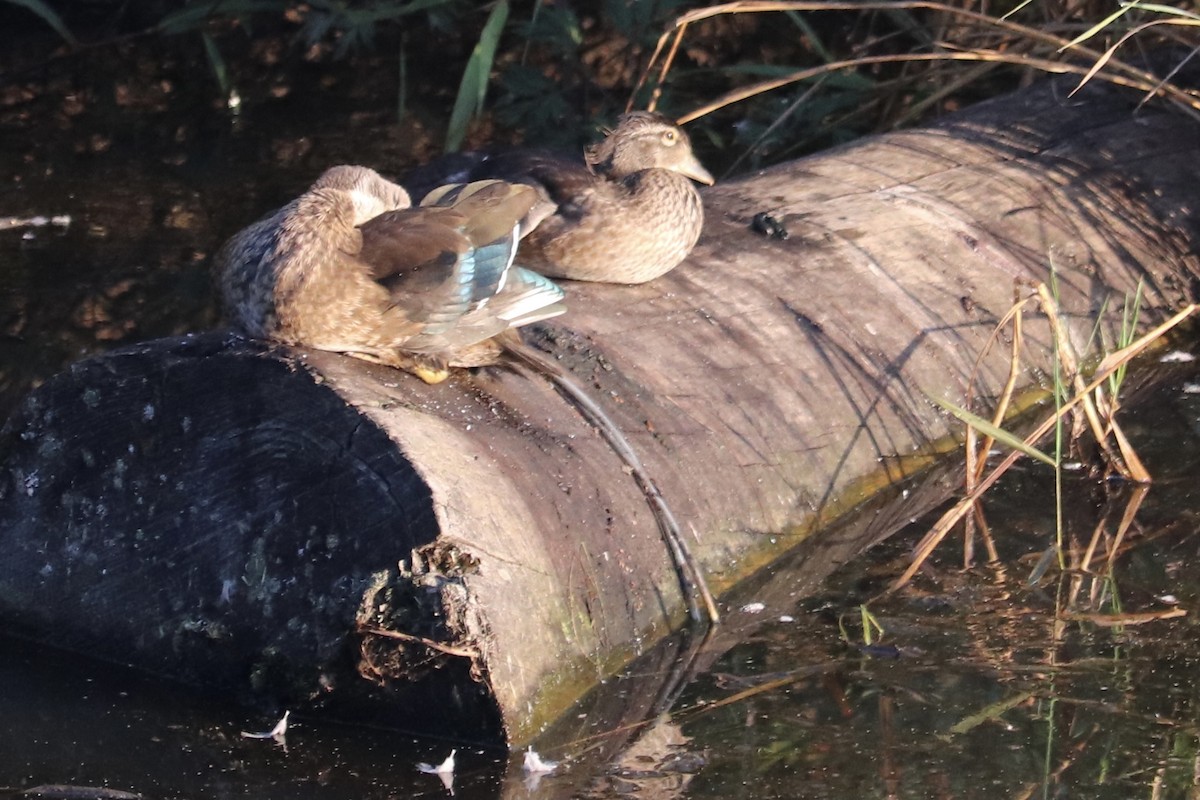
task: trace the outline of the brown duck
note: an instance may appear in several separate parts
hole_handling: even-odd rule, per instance
[[[584,163],[544,151],[517,151],[488,156],[468,173],[471,180],[494,178],[536,186],[553,210],[521,244],[521,262],[547,276],[577,280],[633,284],[649,281],[671,270],[687,256],[698,239],[703,223],[702,200],[692,180],[711,185],[715,180],[694,156],[687,133],[664,116],[648,112],[632,112],[621,117],[616,127],[600,142],[585,151]]]
[[[422,207],[412,208],[405,190],[364,167],[342,166],[329,169],[299,198],[235,235],[217,255],[220,286],[231,323],[242,332],[254,337],[353,355],[409,370],[431,384],[446,378],[449,366],[479,366],[496,362],[502,346],[495,338],[514,328],[563,313],[562,291],[548,279],[513,264],[522,224],[540,199],[534,189],[493,180],[440,189]]]
[[[698,567],[688,553],[676,519],[625,436],[590,393],[552,358],[522,342],[514,328],[563,313],[562,290],[540,275],[513,265],[518,239],[545,206],[535,188],[492,180],[442,187],[428,194],[420,207],[411,209],[407,192],[367,168],[344,166],[329,170],[299,198],[235,235],[216,256],[221,288],[232,324],[250,336],[348,354],[403,368],[433,384],[447,377],[449,366],[481,366],[507,358],[511,367],[523,367],[550,380],[613,447],[640,485],[667,541],[694,619],[717,621],[717,610]]]

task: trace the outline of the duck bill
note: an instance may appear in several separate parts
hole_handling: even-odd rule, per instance
[[[676,171],[691,179],[706,185],[713,185],[715,181],[714,177],[706,170],[693,155],[689,160],[677,166]]]

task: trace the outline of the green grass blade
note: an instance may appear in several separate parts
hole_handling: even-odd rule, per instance
[[[437,9],[451,4],[454,0],[411,0],[413,1],[402,5],[390,3],[385,3],[376,8],[360,10],[356,12],[364,21],[378,22],[398,19],[417,12]]]
[[[1111,14],[1058,50],[1061,52],[1077,45],[1093,37],[1106,28],[1136,6],[1131,5],[1126,5],[1121,7],[1116,11]]]
[[[212,36],[205,31],[202,36],[205,51],[222,96],[227,99],[230,97],[230,81],[227,67]]]
[[[1016,15],[1033,2],[1035,0],[1023,0],[1020,3],[1000,17],[1000,19],[1006,21]]]
[[[1122,349],[1129,346],[1136,337],[1139,323],[1144,284],[1140,277],[1135,292],[1132,297],[1126,293],[1122,314],[1121,328],[1118,335],[1117,349]],[[1118,397],[1126,375],[1128,364],[1122,364],[1108,379],[1109,391],[1114,400]]]
[[[869,646],[873,644],[876,631],[881,638],[885,633],[885,630],[879,622],[875,615],[869,610],[866,604],[862,604],[860,607],[861,620],[864,634],[864,643]]]
[[[1000,719],[1004,713],[1023,704],[1034,695],[1029,692],[1021,692],[1017,694],[988,706],[976,713],[963,719],[950,728],[949,733],[953,735],[959,735],[967,733],[985,723]]]
[[[1164,5],[1153,3],[1147,3],[1135,2],[1129,4],[1130,7],[1174,17],[1196,20],[1200,20],[1200,15],[1181,8],[1176,8]]]
[[[497,46],[509,13],[509,0],[501,0],[493,8],[465,68],[448,126],[445,149],[448,153],[458,150],[465,138],[469,121],[481,111]]]
[[[825,45],[819,34],[800,13],[793,11],[784,12],[807,39],[809,44],[817,55],[825,63],[832,63],[837,57]]]
[[[1056,541],[1046,548],[1035,564],[1026,580],[1025,585],[1028,588],[1032,588],[1038,584],[1055,561],[1057,555],[1061,562],[1059,538],[1056,535]]]
[[[67,42],[73,46],[78,42],[66,27],[61,18],[50,6],[40,0],[6,0],[10,3],[27,9],[36,15],[52,28]]]
[[[1013,449],[1017,450],[1052,467],[1056,466],[1055,460],[1041,451],[1027,444],[1019,437],[994,425],[989,421],[978,416],[947,401],[933,397],[929,397],[932,401],[978,431]]]
[[[213,2],[185,8],[168,14],[159,21],[156,28],[165,34],[178,34],[202,27],[211,19],[220,15],[244,17],[261,12],[269,12],[281,15],[288,7],[286,0],[226,0],[222,2]]]

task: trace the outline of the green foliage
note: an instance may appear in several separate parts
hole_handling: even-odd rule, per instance
[[[325,38],[332,31],[340,32],[335,55],[340,57],[355,49],[370,49],[374,47],[377,27],[380,22],[396,22],[405,17],[420,12],[427,12],[431,17],[431,24],[441,26],[446,18],[451,17],[452,6],[457,5],[456,0],[410,0],[406,2],[381,2],[358,7],[341,0],[311,0],[312,12],[305,23],[305,37],[310,44]]]
[[[208,60],[223,97],[228,99],[231,95],[232,87],[225,62],[212,36],[204,31],[202,38]]]
[[[524,131],[528,140],[542,146],[575,149],[580,145],[580,131],[588,127],[586,116],[574,102],[586,71],[581,68],[584,28],[575,9],[565,4],[548,4],[538,0],[529,19],[515,21],[515,33],[523,43],[520,61],[499,71],[497,99],[494,108],[498,121],[510,128]]]
[[[1122,321],[1115,349],[1122,349],[1130,345],[1136,337],[1140,318],[1144,284],[1140,278],[1133,296],[1126,294],[1122,311]],[[1108,381],[1110,394],[1114,401],[1118,398],[1127,372],[1127,365],[1122,365],[1110,376]]]
[[[46,3],[39,0],[4,0],[10,4],[25,8],[36,15],[52,28],[66,41],[72,45],[76,44],[75,38],[67,28],[58,14]]]
[[[340,0],[310,0],[300,34],[302,40],[309,45],[330,37],[337,37],[335,55],[341,58],[350,52],[374,48],[377,26],[383,22],[395,23],[410,15],[423,11],[431,25],[444,25],[460,2],[456,0],[382,0],[378,2],[358,4]],[[256,18],[266,16],[271,19],[279,19],[299,5],[293,0],[216,0],[193,3],[162,18],[157,27],[165,34],[178,34],[204,29],[213,22],[235,20],[248,29]]]
[[[886,632],[875,615],[871,612],[866,604],[860,604],[859,609],[859,619],[862,636],[862,643],[867,646],[873,645],[877,635],[881,638]],[[840,636],[843,641],[852,645],[856,643],[852,635],[845,625],[844,615],[839,615],[838,622]]]
[[[445,149],[449,152],[459,149],[464,139],[470,120],[481,112],[489,81],[497,47],[509,14],[508,0],[500,0],[493,8],[466,66],[448,125]]]
[[[578,16],[572,8],[564,5],[545,5],[538,2],[530,21],[517,23],[517,33],[525,42],[525,56],[530,45],[542,45],[551,53],[560,57],[577,58],[579,49],[583,41],[583,32]]]
[[[764,3],[746,4],[721,15],[697,0],[595,0],[589,3],[495,0],[484,5],[458,0],[190,0],[133,5],[116,0],[91,0],[88,6],[171,8],[152,29],[162,35],[200,35],[218,86],[226,96],[239,81],[244,40],[283,29],[307,47],[328,42],[334,58],[367,53],[395,54],[395,67],[381,74],[401,76],[396,109],[414,103],[416,86],[439,99],[448,88],[440,78],[460,78],[444,141],[448,149],[460,147],[472,120],[489,111],[500,124],[529,143],[574,148],[629,106],[644,108],[652,102],[669,117],[686,114],[723,95],[738,93],[723,109],[699,116],[689,129],[711,167],[755,168],[877,131],[911,123],[1014,86],[1022,73],[997,68],[1005,58],[1083,61],[1079,44],[1103,37],[1127,37],[1155,26],[1155,32],[1185,25],[1200,26],[1200,16],[1190,10],[1135,0],[1115,10],[1097,0],[1062,8],[1016,0],[1004,0],[994,13],[1008,12],[1002,21],[977,12],[975,4],[955,3],[917,9],[864,0],[860,7],[796,10]],[[68,41],[75,41],[48,0],[0,0],[32,11]],[[652,70],[645,67],[664,34],[674,34],[681,16],[702,11],[706,18],[689,22],[677,47],[669,38]],[[938,54],[964,55],[978,52],[985,63],[937,61]],[[465,64],[457,42],[476,43]],[[426,69],[441,56],[444,66],[433,76]],[[912,56],[925,62],[887,63]],[[454,45],[448,53],[436,52],[444,42]],[[1071,42],[1061,31],[1082,32]]]
[[[661,27],[663,23],[685,10],[687,6],[695,4],[677,0],[642,1],[616,0],[605,0],[603,7],[603,16],[615,30],[623,36],[640,44],[652,44],[661,32]]]
[[[537,68],[518,64],[511,66],[500,75],[499,82],[501,97],[495,108],[498,121],[509,127],[523,129],[530,132],[530,138],[541,145],[553,147],[574,147],[578,145],[578,130],[582,123],[553,79]]]
[[[216,0],[216,2],[206,2],[189,5],[162,18],[156,27],[163,33],[172,35],[199,30],[212,20],[222,18],[246,19],[255,14],[266,12],[276,15],[282,15],[290,5],[286,0]]]
[[[944,399],[930,397],[931,400],[979,432],[1009,447],[1032,457],[1052,467],[1057,467],[1056,459],[1029,445],[1020,437],[994,425],[989,421],[970,412]]]

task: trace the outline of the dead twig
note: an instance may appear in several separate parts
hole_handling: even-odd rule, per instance
[[[923,10],[936,12],[977,24],[984,29],[1006,33],[1025,41],[1051,48],[1054,52],[1089,61],[1089,66],[995,49],[954,52],[894,54],[835,61],[734,90],[678,119],[682,124],[749,97],[793,83],[840,70],[876,64],[928,61],[973,61],[1016,64],[1055,74],[1071,73],[1082,75],[1081,85],[1097,75],[1111,83],[1143,90],[1150,96],[1161,94],[1195,115],[1200,109],[1200,93],[1182,88],[1115,57],[1116,46],[1101,52],[1042,30],[1005,19],[931,0],[753,0],[744,0],[695,9],[677,17],[662,35],[630,99],[630,104],[644,85],[670,40],[671,45],[658,71],[658,80],[650,107],[654,108],[686,31],[691,24],[721,15],[793,11],[900,11]],[[1161,21],[1141,26],[1129,35],[1159,24],[1168,24]]]

